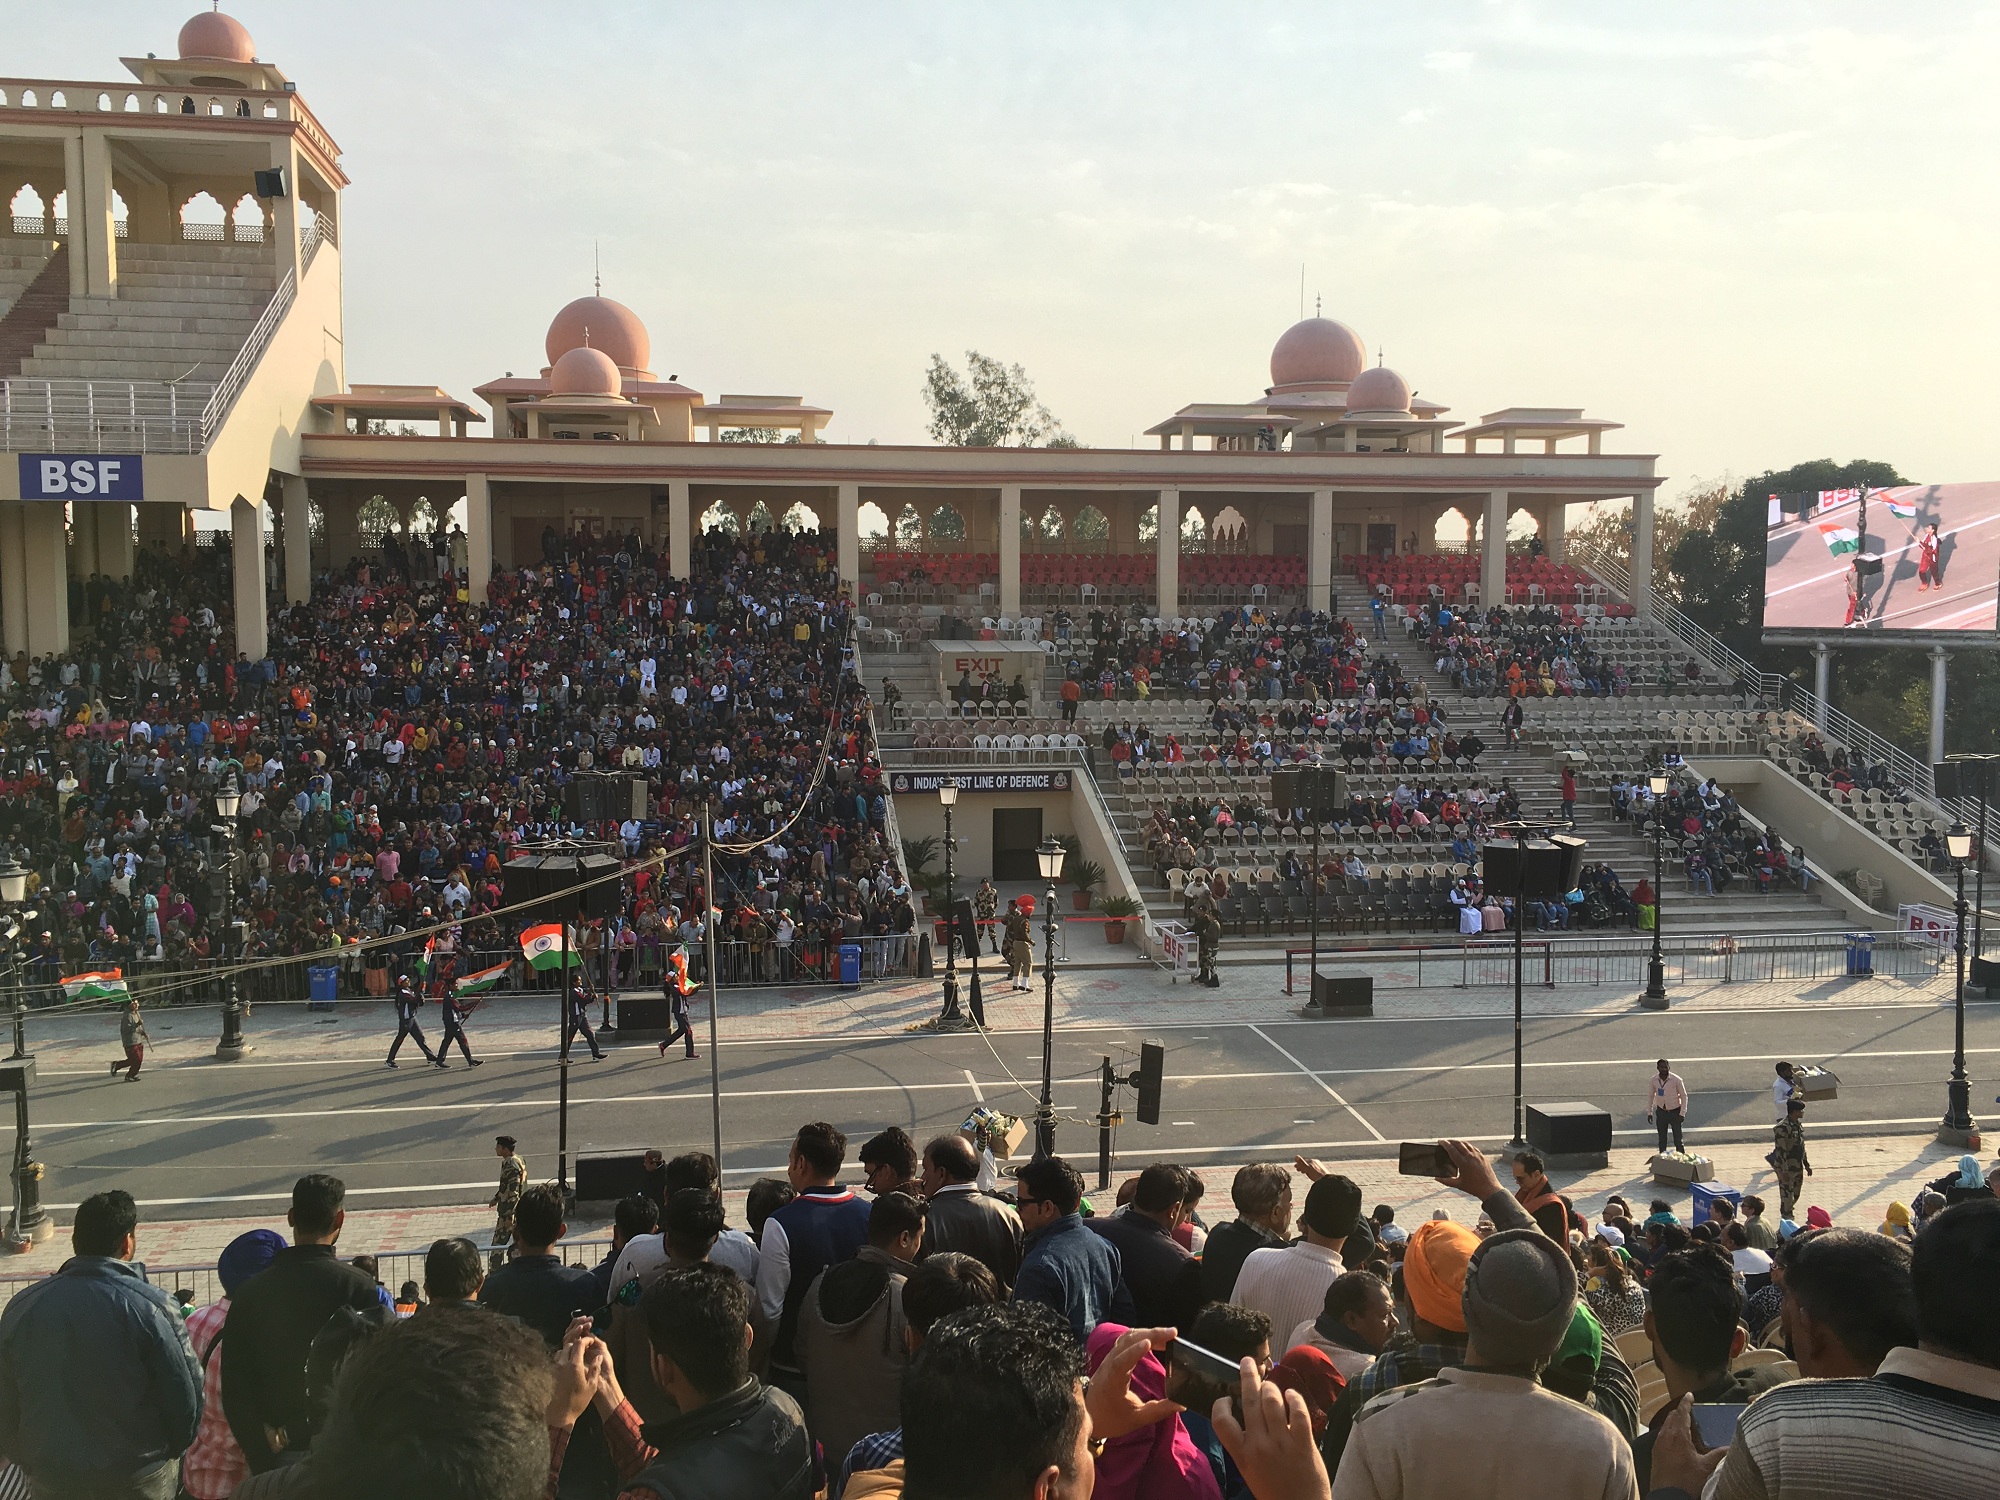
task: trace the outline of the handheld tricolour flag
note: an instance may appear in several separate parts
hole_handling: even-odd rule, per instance
[[[1831,554],[1836,557],[1857,552],[1859,548],[1859,533],[1852,527],[1822,524],[1818,529]]]
[[[1898,518],[1906,520],[1914,520],[1917,515],[1917,506],[1911,502],[1890,499],[1885,502],[1889,511]]]
[[[60,979],[67,1000],[129,999],[127,983],[122,979],[122,969],[115,968],[107,971],[92,971]]]
[[[453,995],[461,997],[482,994],[496,987],[506,976],[512,965],[511,960],[461,977],[453,983]]]
[[[436,937],[434,933],[426,942],[421,956],[413,962],[412,971],[416,977],[427,979],[433,974],[436,943]]]
[[[669,976],[678,993],[685,996],[694,992],[695,986],[690,982],[688,974],[688,961],[685,949],[677,948],[669,956]]]
[[[547,970],[563,967],[563,927],[558,924],[543,924],[523,930],[520,939],[522,950],[530,966],[538,970]],[[569,960],[571,967],[581,963],[575,935],[571,934],[569,944]]]

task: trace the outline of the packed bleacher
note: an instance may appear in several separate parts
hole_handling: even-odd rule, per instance
[[[885,834],[885,800],[865,698],[843,666],[849,619],[826,544],[813,533],[701,538],[690,581],[676,582],[639,536],[562,537],[549,530],[536,564],[496,575],[483,602],[467,602],[448,539],[399,541],[316,580],[311,602],[274,612],[267,656],[252,662],[233,652],[226,549],[141,554],[130,583],[87,580],[72,614],[95,622],[66,659],[0,663],[0,696],[6,711],[0,827],[32,877],[35,920],[19,938],[38,1001],[52,999],[57,976],[119,967],[145,992],[200,995],[199,973],[218,959],[345,955],[355,983],[384,994],[403,947],[376,941],[443,925],[436,982],[511,958],[519,926],[491,916],[506,904],[502,866],[523,843],[589,839],[636,863],[619,912],[578,934],[603,983],[656,983],[670,948],[700,938],[704,902],[695,837],[700,804],[713,801],[718,839],[745,844],[782,828],[781,837],[718,871],[725,979],[777,981],[835,966],[840,941],[874,938],[890,954],[915,920]],[[591,770],[644,779],[648,814],[585,824],[564,808],[565,785]],[[232,834],[217,822],[215,794],[228,787],[241,793],[233,883],[221,878]],[[298,963],[263,971],[260,994],[303,994],[307,977]]]
[[[1971,1154],[1914,1200],[1860,1210],[1848,1226],[1816,1204],[1778,1216],[1758,1197],[1716,1197],[1702,1220],[1614,1195],[1588,1213],[1528,1150],[1503,1168],[1462,1140],[1437,1143],[1440,1176],[1457,1205],[1409,1222],[1318,1161],[1253,1162],[1234,1171],[1227,1207],[1206,1212],[1198,1174],[1160,1161],[1096,1200],[1062,1157],[1037,1157],[1004,1174],[979,1135],[946,1134],[921,1147],[893,1126],[863,1144],[855,1172],[841,1131],[813,1122],[792,1139],[786,1174],[751,1186],[741,1226],[729,1224],[712,1158],[652,1154],[643,1190],[618,1203],[610,1246],[571,1264],[563,1198],[552,1183],[520,1190],[493,1248],[459,1237],[433,1243],[417,1280],[391,1292],[370,1257],[341,1260],[345,1186],[325,1173],[299,1178],[283,1225],[243,1232],[219,1256],[220,1299],[186,1308],[137,1266],[148,1233],[129,1194],[100,1192],[76,1209],[70,1261],[0,1310],[0,1486],[38,1496],[387,1497],[391,1500],[816,1500],[1162,1500],[1637,1500],[1807,1500],[1899,1494],[1966,1500],[2000,1491],[2000,1202]]]

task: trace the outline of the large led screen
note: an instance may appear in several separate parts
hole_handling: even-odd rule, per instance
[[[1819,635],[1847,630],[1877,632],[1994,632],[2000,601],[2000,481],[1835,490],[1768,497],[1765,631]]]

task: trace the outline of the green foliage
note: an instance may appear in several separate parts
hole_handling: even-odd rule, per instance
[[[1108,918],[1132,918],[1141,914],[1141,906],[1130,897],[1120,895],[1107,898],[1098,904],[1099,913]]]
[[[919,880],[930,865],[943,851],[943,839],[937,835],[928,835],[920,839],[903,838],[901,842],[905,869],[913,880]]]
[[[1081,445],[1037,399],[1030,379],[1020,364],[1009,366],[975,351],[967,351],[967,373],[963,375],[934,352],[926,374],[923,396],[931,412],[929,432],[938,443],[958,447],[1077,447]]]
[[[717,441],[724,443],[751,444],[798,444],[801,440],[798,433],[787,434],[778,429],[762,427],[722,428],[717,434]]]
[[[1078,858],[1073,860],[1066,858],[1065,872],[1070,883],[1079,890],[1088,891],[1103,885],[1107,872],[1102,865],[1088,859]]]

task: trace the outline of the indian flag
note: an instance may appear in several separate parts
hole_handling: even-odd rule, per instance
[[[115,968],[108,971],[93,971],[60,979],[67,1000],[126,999],[130,993],[122,975],[122,969]]]
[[[412,967],[417,977],[429,979],[433,971],[436,937],[434,933],[426,942],[422,956],[415,961]]]
[[[512,960],[458,978],[453,985],[454,994],[460,996],[484,993],[498,985],[511,969]]]
[[[522,950],[531,967],[541,971],[562,967],[563,929],[559,924],[543,924],[524,930],[520,939]],[[580,963],[579,945],[572,934],[569,946],[569,959],[572,967]]]
[[[1859,548],[1859,533],[1852,527],[1821,524],[1818,529],[1831,554],[1837,557],[1857,552]]]
[[[1905,520],[1914,520],[1917,515],[1917,508],[1914,503],[1890,499],[1885,502],[1892,515]]]

